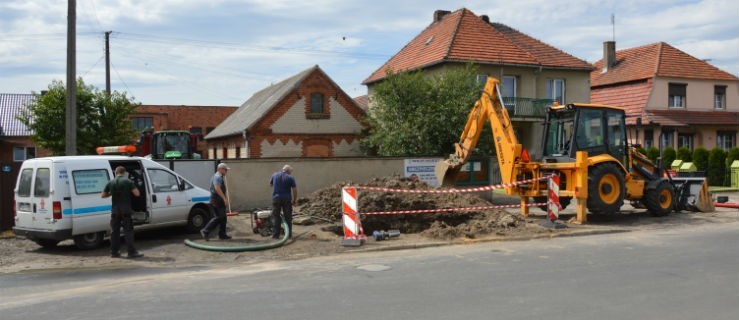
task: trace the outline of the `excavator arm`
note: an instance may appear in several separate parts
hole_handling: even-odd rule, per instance
[[[521,157],[522,147],[517,141],[509,115],[502,101],[499,89],[500,82],[495,78],[489,76],[480,98],[475,103],[469,115],[468,120],[460,137],[460,142],[454,144],[455,152],[447,159],[436,164],[436,175],[439,182],[444,186],[453,186],[461,167],[467,162],[477,144],[486,121],[490,121],[502,179],[504,183],[512,181],[514,176],[515,162]]]

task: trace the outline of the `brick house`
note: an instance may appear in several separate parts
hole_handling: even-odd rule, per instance
[[[15,118],[23,110],[36,98],[31,94],[0,94],[0,209],[0,231],[10,229],[13,225],[12,203],[14,198],[14,188],[21,164],[24,160],[41,156],[45,156],[49,154],[47,150],[38,150],[31,138],[32,133],[25,125]]]
[[[434,11],[432,22],[398,52],[362,82],[368,87],[371,109],[372,103],[373,87],[384,79],[388,71],[399,72],[420,70],[429,75],[441,74],[455,68],[462,68],[468,63],[473,63],[479,70],[478,81],[484,82],[489,75],[501,80],[503,100],[513,120],[517,137],[534,157],[538,153],[542,132],[541,122],[545,114],[545,107],[553,103],[590,102],[589,76],[593,66],[585,61],[501,23],[491,22],[487,15],[478,16],[464,7],[453,12],[442,10]]]
[[[636,119],[641,117],[642,131],[631,140],[646,147],[656,146],[661,150],[668,145],[676,149],[685,146],[691,150],[700,145],[710,150],[717,146],[727,150],[737,145],[739,126],[739,78],[715,67],[705,61],[692,56],[664,42],[660,42],[623,50],[616,51],[615,42],[609,41],[604,43],[604,58],[594,64],[596,68],[591,74],[591,102],[626,107],[628,130],[633,133],[636,126]]]
[[[303,157],[324,157],[357,156],[362,154],[359,147],[359,140],[365,127],[363,120],[365,113],[327,74],[316,65],[282,81],[263,89],[252,96],[237,110],[205,137],[209,145],[208,158],[230,158]]]
[[[141,105],[136,108],[135,112],[127,117],[131,120],[133,127],[142,131],[148,129],[153,129],[154,131],[171,130],[186,130],[196,134],[202,137],[213,130],[225,119],[238,109],[238,107],[232,106],[196,106],[174,105]],[[198,145],[198,150],[203,151],[207,150],[208,146],[204,139],[200,139]],[[203,152],[203,157],[208,153]]]

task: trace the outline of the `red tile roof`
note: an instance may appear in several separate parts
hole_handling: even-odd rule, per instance
[[[664,126],[679,126],[702,125],[732,125],[739,126],[739,112],[721,112],[699,111],[671,110],[647,110],[646,115],[647,121],[643,123],[655,123]]]
[[[591,103],[619,106],[624,108],[627,115],[640,115],[649,98],[652,88],[652,78],[647,80],[637,81],[617,86],[602,87],[597,89],[591,90]],[[627,117],[627,124],[633,124],[636,122],[636,117]],[[646,123],[647,118],[641,120]]]
[[[552,67],[591,70],[592,66],[584,60],[579,59],[505,25],[498,23],[489,23],[482,19],[466,8],[462,8],[446,15],[431,24],[363,82],[365,84],[373,83],[384,78],[389,70],[397,72],[419,69],[444,62],[459,61],[482,62],[503,65],[516,65]]]
[[[363,110],[366,112],[369,108],[369,102],[368,95],[364,95],[353,98],[353,99],[358,106]]]
[[[594,64],[596,68],[591,74],[591,87],[620,83],[655,77],[667,77],[734,81],[739,80],[738,78],[682,51],[664,42],[660,42],[638,47],[616,51],[616,64],[603,73],[603,59],[599,60]]]

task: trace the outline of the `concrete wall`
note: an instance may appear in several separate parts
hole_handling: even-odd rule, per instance
[[[404,158],[382,158],[368,159],[354,158],[332,159],[311,159],[289,158],[287,159],[230,159],[225,161],[231,169],[227,176],[227,181],[230,195],[232,199],[232,210],[239,210],[271,206],[271,188],[269,184],[269,179],[274,172],[280,171],[284,164],[290,164],[294,169],[293,175],[296,180],[299,198],[308,195],[319,189],[344,181],[352,181],[358,183],[363,183],[374,177],[380,177],[404,174]],[[340,197],[338,193],[335,201],[340,202]]]

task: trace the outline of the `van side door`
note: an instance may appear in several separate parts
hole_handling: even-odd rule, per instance
[[[152,223],[167,223],[187,220],[191,204],[190,198],[188,197],[188,193],[180,189],[180,180],[177,175],[170,171],[159,168],[146,168],[151,186],[152,196]]]

